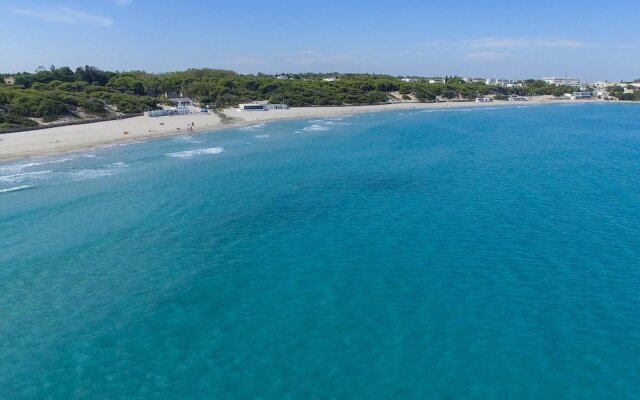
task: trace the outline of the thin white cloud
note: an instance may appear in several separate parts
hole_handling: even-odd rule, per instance
[[[32,9],[18,8],[10,10],[12,13],[27,17],[50,22],[66,24],[82,24],[103,27],[110,26],[114,23],[110,18],[98,15],[92,14],[82,11],[64,7],[59,7],[55,8],[48,8]]]

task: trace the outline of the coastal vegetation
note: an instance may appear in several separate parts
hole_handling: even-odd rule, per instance
[[[366,74],[331,74],[245,75],[226,70],[204,69],[190,69],[185,71],[155,74],[139,71],[112,72],[89,66],[75,68],[51,66],[50,70],[43,70],[33,73],[22,72],[15,75],[13,85],[0,84],[0,130],[28,126],[55,121],[92,118],[137,113],[171,103],[166,99],[174,97],[190,97],[204,106],[221,108],[255,100],[267,100],[273,103],[283,102],[293,106],[329,106],[375,104],[413,99],[422,102],[471,100],[479,96],[493,95],[500,99],[511,95],[551,95],[560,96],[575,89],[549,85],[539,80],[524,80],[521,87],[509,87],[467,82],[458,77],[447,77],[444,83],[430,83],[425,79],[416,79],[406,82],[395,76]],[[626,99],[624,93],[619,97]]]

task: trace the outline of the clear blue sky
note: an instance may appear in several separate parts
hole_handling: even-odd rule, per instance
[[[640,78],[640,0],[557,0],[518,1],[514,0],[426,1],[327,0],[321,1],[193,0],[189,1],[141,0],[0,0],[0,72],[32,71],[37,65],[76,66],[88,64],[111,70],[143,69],[154,73],[196,67],[225,68],[243,73],[318,72],[367,72],[430,76],[459,74],[465,76],[523,78],[565,74],[590,80],[603,79],[615,80]]]

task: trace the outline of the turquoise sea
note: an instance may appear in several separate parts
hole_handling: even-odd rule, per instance
[[[55,157],[0,164],[0,399],[640,399],[640,106],[591,104],[375,113],[316,120],[294,120],[220,132],[169,138]]]

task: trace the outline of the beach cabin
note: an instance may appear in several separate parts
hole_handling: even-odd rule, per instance
[[[492,98],[488,97],[479,97],[475,99],[475,102],[483,103],[486,102],[492,102],[493,100]]]

